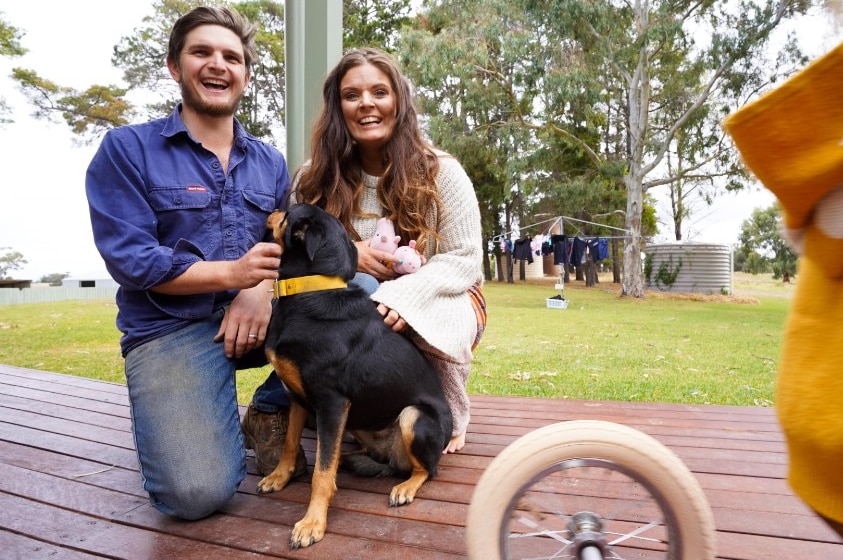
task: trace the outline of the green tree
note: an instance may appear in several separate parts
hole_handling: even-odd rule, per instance
[[[43,276],[37,281],[41,283],[46,283],[52,286],[61,286],[64,279],[71,275],[68,273],[52,273]]]
[[[744,271],[755,274],[768,272],[772,270],[774,278],[782,278],[783,275],[794,276],[796,272],[797,255],[786,241],[780,236],[781,220],[780,209],[777,202],[766,208],[756,208],[750,217],[742,222],[739,238],[739,250],[745,257]]]
[[[90,141],[99,136],[108,129],[129,123],[134,114],[133,106],[125,99],[127,89],[112,85],[108,86],[94,85],[83,91],[61,86],[38,75],[35,71],[21,68],[14,68],[11,77],[20,84],[21,89],[34,107],[32,115],[37,119],[43,119],[58,123],[62,118],[74,133]]]
[[[57,84],[29,69],[18,68],[13,71],[13,77],[34,108],[34,116],[59,121],[64,120],[83,141],[95,141],[106,130],[123,124],[160,117],[169,113],[179,98],[179,89],[170,76],[164,64],[169,33],[176,19],[194,7],[208,3],[201,0],[155,0],[153,14],[144,18],[131,34],[121,39],[113,49],[112,64],[123,71],[125,86],[111,85],[93,85],[82,91]],[[283,121],[285,117],[285,82],[284,3],[276,0],[242,0],[238,2],[226,2],[259,26],[256,42],[259,56],[252,68],[252,78],[242,100],[237,116],[249,132],[261,138],[283,144]],[[391,50],[401,27],[410,21],[411,0],[344,0],[344,16],[345,42],[347,46],[375,45]]]
[[[609,219],[609,225],[626,226],[616,221],[626,202],[625,171],[629,167],[624,89],[611,80],[610,68],[595,55],[586,58],[583,47],[571,38],[576,30],[566,24],[570,16],[549,17],[546,12],[551,3],[520,0],[447,0],[426,3],[414,29],[404,31],[399,47],[401,61],[423,99],[432,140],[464,160],[472,155],[453,150],[455,135],[473,135],[479,144],[495,150],[494,158],[500,170],[497,180],[507,186],[488,208],[499,215],[485,220],[510,230],[510,217],[519,225],[532,215],[548,213],[592,220],[598,216]],[[639,209],[637,236],[655,233],[643,225],[644,207]],[[486,206],[478,188],[482,209]]]
[[[11,250],[11,247],[0,247],[0,279],[9,279],[7,275],[10,271],[19,270],[28,262],[20,252]]]
[[[476,96],[450,100],[455,104],[506,104],[501,121],[481,123],[474,127],[518,125],[531,131],[544,142],[555,135],[556,158],[570,158],[568,167],[579,172],[565,181],[582,180],[593,190],[623,189],[623,207],[603,207],[602,212],[622,211],[628,236],[624,243],[622,293],[636,297],[645,295],[640,252],[647,235],[644,221],[648,190],[669,185],[689,185],[718,175],[741,180],[743,172],[717,123],[725,113],[805,62],[791,40],[778,50],[774,62],[764,57],[772,32],[784,21],[809,8],[809,0],[754,0],[737,7],[727,0],[670,2],[662,0],[629,4],[605,0],[442,0],[426,3],[419,30],[402,50],[403,60],[420,66],[416,79],[426,77],[431,97],[457,84]],[[673,166],[665,165],[669,153],[677,154]],[[523,160],[527,150],[510,152]],[[536,193],[526,192],[527,200],[534,200]]]
[[[718,0],[703,3],[654,1],[623,5],[609,1],[585,2],[578,0],[538,0],[528,3],[534,9],[541,9],[551,21],[566,21],[564,33],[574,45],[579,63],[586,69],[586,80],[605,83],[605,109],[616,106],[618,116],[609,133],[624,135],[624,153],[606,154],[610,159],[619,156],[624,165],[623,178],[626,194],[625,225],[631,236],[625,240],[622,293],[639,298],[644,295],[641,261],[642,220],[646,193],[651,189],[692,178],[714,164],[718,170],[740,178],[742,172],[732,151],[728,150],[721,131],[699,123],[717,123],[707,115],[723,114],[763,88],[768,87],[783,73],[791,72],[804,63],[792,39],[777,51],[777,59],[771,62],[764,56],[773,31],[785,20],[805,11],[810,3],[800,0],[743,2],[740,7]],[[664,173],[666,155],[678,146],[682,154],[682,165],[672,167],[672,174]],[[561,123],[558,127],[572,133],[569,124],[555,118],[543,126]]]
[[[518,224],[526,225],[533,191],[542,174],[525,160],[538,145],[534,132],[507,122],[509,103],[506,91],[501,85],[487,76],[474,74],[470,59],[464,56],[463,33],[472,34],[476,46],[504,72],[513,72],[520,59],[501,45],[500,27],[509,24],[510,13],[502,14],[482,9],[475,1],[461,5],[444,3],[420,17],[414,30],[405,29],[398,46],[398,57],[410,80],[417,89],[417,95],[430,137],[435,145],[458,158],[474,184],[478,199],[486,246],[494,239],[498,241]],[[497,259],[499,278],[511,281],[510,270]],[[460,9],[469,10],[478,20],[462,18]],[[474,79],[450,79],[468,74]],[[487,280],[492,275],[487,262],[486,272]]]
[[[178,85],[172,80],[164,64],[169,33],[176,19],[194,7],[206,3],[199,0],[156,0],[153,15],[145,17],[131,35],[122,38],[113,51],[112,64],[122,70],[127,87],[95,85],[83,90],[64,87],[38,75],[36,71],[20,68],[13,69],[13,77],[34,108],[35,117],[64,120],[81,139],[93,141],[110,128],[139,120],[159,117],[169,113],[179,97]],[[284,117],[284,73],[283,4],[273,0],[245,0],[230,4],[259,26],[256,42],[259,55],[252,68],[252,78],[240,106],[238,117],[249,132],[265,139],[273,139],[279,129],[279,116]],[[140,106],[130,100],[136,97],[145,100]]]
[[[21,56],[26,53],[26,49],[22,47],[20,41],[23,33],[2,18],[2,12],[0,12],[0,56],[11,57],[16,57]],[[9,117],[10,109],[4,98],[0,97],[0,125],[12,122]]]
[[[357,47],[374,46],[390,52],[394,51],[399,31],[402,27],[411,23],[412,0],[343,0],[343,46],[347,49]]]

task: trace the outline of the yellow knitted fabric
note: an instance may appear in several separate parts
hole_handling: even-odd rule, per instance
[[[796,292],[786,326],[777,382],[776,410],[786,438],[789,452],[789,482],[796,493],[817,512],[843,523],[843,281],[829,278],[812,260],[806,258],[800,261]]]
[[[787,442],[790,461],[788,479],[795,492],[818,513],[843,523],[843,232],[843,216],[839,203],[843,180],[843,49],[843,44],[811,64],[776,89],[731,115],[724,123],[747,165],[780,202],[787,227],[802,231],[804,243],[793,304],[787,321],[777,383],[776,408]]]
[[[788,227],[799,228],[804,226],[817,202],[832,189],[840,185],[843,178],[843,105],[840,98],[843,91],[843,43],[834,50],[815,61],[777,88],[728,117],[724,125],[738,146],[744,160],[761,182],[777,196],[785,210]]]

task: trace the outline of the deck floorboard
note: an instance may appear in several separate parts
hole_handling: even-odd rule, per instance
[[[689,467],[706,493],[716,520],[718,558],[725,560],[843,559],[843,543],[793,495],[785,480],[787,461],[785,445],[773,411],[769,408],[689,405],[480,396],[472,396],[472,421],[463,452],[443,457],[438,478],[425,484],[411,506],[391,509],[386,500],[394,479],[365,479],[341,471],[329,514],[329,528],[325,540],[313,547],[292,552],[288,547],[290,529],[303,514],[310,495],[309,478],[298,479],[278,494],[259,495],[255,489],[259,479],[252,456],[248,460],[248,474],[238,493],[222,511],[198,522],[182,522],[162,515],[149,505],[140,478],[133,443],[126,386],[79,377],[0,365],[0,551],[3,558],[91,559],[96,558],[156,559],[300,558],[337,559],[444,559],[465,557],[465,515],[475,484],[492,459],[518,437],[547,424],[576,419],[599,419],[628,425],[651,435],[673,450]],[[314,433],[306,431],[303,443],[311,467],[315,450]],[[607,486],[605,500],[624,488]]]

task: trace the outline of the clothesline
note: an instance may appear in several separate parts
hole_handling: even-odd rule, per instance
[[[617,236],[599,236],[606,238],[616,238],[623,239],[632,235],[625,229],[612,226],[564,216],[559,216],[525,226],[514,228],[510,231],[493,236],[490,241],[494,242],[507,237],[514,233],[533,228],[549,222],[554,222],[547,229],[548,233],[557,223],[564,223],[564,220],[572,221],[595,226],[602,227],[622,232],[625,235]]]

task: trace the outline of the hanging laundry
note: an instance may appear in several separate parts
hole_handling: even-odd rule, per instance
[[[542,256],[542,251],[541,249],[543,245],[545,236],[541,234],[537,234],[532,240],[530,244],[531,250],[533,255],[538,256]]]
[[[533,261],[531,246],[531,237],[527,237],[515,241],[513,251],[513,260],[525,260],[530,265]]]
[[[598,260],[601,260],[609,258],[609,251],[608,247],[609,243],[608,239],[602,238],[598,238],[598,250],[597,254],[598,256]]]
[[[551,236],[552,251],[554,256],[554,265],[562,265],[567,264],[568,260],[567,243],[567,236],[564,235],[555,234]]]
[[[585,259],[586,253],[586,240],[577,236],[573,239],[571,255],[569,260],[570,264],[576,267],[581,266]]]

